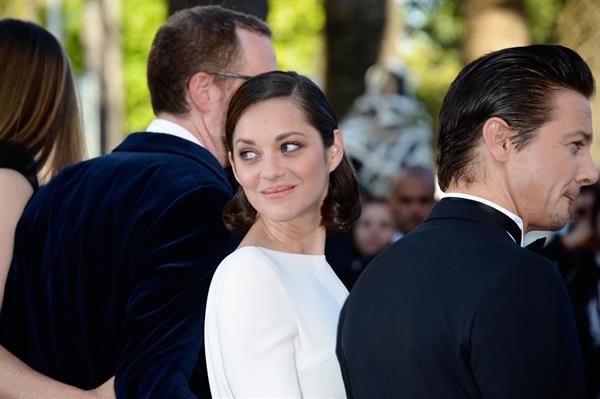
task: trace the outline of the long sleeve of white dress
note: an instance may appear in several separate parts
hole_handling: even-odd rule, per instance
[[[340,310],[347,293],[322,257],[288,254],[255,247],[245,247],[235,252],[222,262],[212,280],[207,305],[205,325],[205,345],[210,384],[213,398],[291,398],[314,397],[330,398],[345,397],[341,376],[335,356],[335,331]],[[333,292],[327,286],[333,282]],[[320,266],[324,262],[326,269]]]

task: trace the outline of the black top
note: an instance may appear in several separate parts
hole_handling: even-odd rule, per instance
[[[0,168],[12,169],[22,174],[29,182],[35,191],[38,187],[37,175],[37,165],[32,155],[24,146],[18,143],[9,141],[0,141]]]

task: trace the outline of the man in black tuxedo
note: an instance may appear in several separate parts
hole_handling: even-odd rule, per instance
[[[35,195],[24,212],[16,233],[14,259],[7,282],[1,319],[1,344],[35,369],[57,380],[83,388],[92,388],[116,374],[115,387],[117,397],[144,398],[192,398],[209,396],[203,345],[203,328],[205,303],[212,274],[220,262],[236,245],[225,230],[221,216],[222,209],[233,193],[224,171],[227,157],[224,142],[224,122],[229,99],[242,82],[250,76],[277,68],[268,26],[256,18],[214,6],[194,8],[178,12],[157,32],[148,60],[148,80],[153,108],[157,117],[145,132],[132,134],[110,154],[69,167]]]
[[[358,280],[341,314],[337,350],[349,398],[397,398],[576,399],[585,397],[585,381],[572,311],[563,281],[555,267],[542,256],[522,247],[524,231],[558,229],[567,222],[569,206],[582,186],[592,184],[598,179],[589,151],[592,138],[591,112],[588,100],[595,88],[589,66],[573,51],[564,47],[538,45],[505,49],[487,55],[466,66],[451,85],[441,108],[438,134],[438,178],[446,197],[436,204],[426,222],[375,259]]]

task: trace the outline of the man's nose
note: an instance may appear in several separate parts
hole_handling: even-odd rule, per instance
[[[590,152],[588,150],[582,165],[581,166],[578,178],[577,177],[577,182],[582,186],[595,184],[598,180],[598,172],[592,160]]]

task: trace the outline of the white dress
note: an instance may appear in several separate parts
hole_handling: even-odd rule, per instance
[[[221,262],[212,280],[208,296],[205,324],[205,348],[210,387],[213,398],[346,398],[341,372],[335,353],[336,333],[339,314],[348,292],[327,263],[324,255],[291,254],[258,247],[244,247],[235,251]]]

